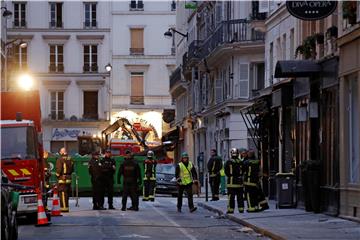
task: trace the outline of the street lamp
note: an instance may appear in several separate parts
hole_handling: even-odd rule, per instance
[[[186,37],[187,41],[188,39],[188,33],[185,34],[178,31],[174,28],[169,28],[168,31],[167,30],[164,34],[165,37],[169,39],[173,37],[173,32],[176,33],[177,33],[182,36],[185,37]]]
[[[105,67],[105,69],[107,72],[111,72],[112,68],[112,66],[109,62]]]
[[[6,7],[2,7],[0,8],[5,10],[3,13],[3,17],[7,18],[11,17],[12,13],[13,12],[9,11]]]
[[[22,89],[26,91],[27,91],[31,90],[34,85],[34,81],[31,75],[27,74],[23,74],[19,76],[18,81],[18,86]]]

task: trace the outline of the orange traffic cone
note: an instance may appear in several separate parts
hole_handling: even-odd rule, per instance
[[[54,189],[53,198],[53,202],[52,207],[51,216],[62,216],[60,209],[58,193],[56,186]]]
[[[38,227],[43,226],[47,226],[51,224],[48,220],[48,219],[45,212],[44,205],[43,207],[42,195],[40,191],[38,191],[38,220],[36,225],[34,225]]]

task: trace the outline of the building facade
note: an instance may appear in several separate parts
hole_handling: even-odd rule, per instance
[[[210,156],[210,149],[217,149],[218,153],[224,160],[228,159],[230,149],[234,147],[239,148],[251,148],[255,147],[239,110],[248,105],[253,92],[264,85],[264,33],[261,32],[266,15],[258,13],[258,2],[221,1],[207,2],[198,1],[195,9],[186,9],[184,2],[178,2],[177,13],[177,30],[187,34],[187,39],[180,36],[176,37],[177,53],[177,69],[170,78],[171,85],[170,90],[172,95],[176,100],[176,124],[180,129],[180,138],[184,140],[180,147],[179,152],[187,150],[199,169],[200,175],[206,172],[206,162],[196,162],[202,152],[207,160]]]
[[[342,6],[338,11],[339,19],[339,38],[337,42],[339,48],[339,52],[340,102],[340,145],[339,150],[342,154],[340,156],[340,215],[360,220],[360,215],[359,211],[360,207],[360,154],[359,150],[360,142],[360,67],[360,3],[355,1],[341,2]]]
[[[113,67],[111,77],[112,81],[111,90],[111,123],[120,117],[127,117],[132,123],[136,122],[153,126],[159,139],[169,129],[169,125],[163,121],[163,113],[174,109],[169,91],[169,84],[168,80],[169,76],[175,67],[175,55],[173,42],[163,37],[164,32],[175,24],[175,7],[172,1],[115,1],[111,3],[111,34],[112,42],[111,63]]]

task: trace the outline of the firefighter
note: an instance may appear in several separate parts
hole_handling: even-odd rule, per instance
[[[92,157],[89,162],[88,166],[89,170],[89,173],[91,177],[92,188],[92,192],[93,196],[92,195],[93,203],[93,210],[105,210],[104,206],[103,208],[104,202],[104,180],[103,165],[99,157],[99,152],[92,152]]]
[[[230,214],[234,213],[235,205],[235,196],[237,199],[239,213],[244,213],[243,185],[243,164],[239,157],[239,152],[237,148],[232,148],[230,152],[230,159],[226,162],[225,167],[225,173],[227,177],[227,185],[228,199],[227,213]]]
[[[110,149],[106,149],[104,158],[102,160],[104,179],[104,183],[103,188],[104,186],[105,193],[107,193],[109,209],[115,209],[113,205],[114,185],[114,176],[116,169],[116,165],[115,161],[111,156],[111,151]]]
[[[197,210],[197,207],[195,207],[194,208],[192,187],[193,183],[197,183],[197,174],[195,168],[191,162],[189,161],[189,157],[187,152],[183,152],[181,156],[181,162],[177,164],[176,169],[176,177],[178,185],[178,190],[177,207],[177,211],[181,213],[182,204],[182,200],[184,191],[186,191],[188,200],[188,205],[191,213]]]
[[[155,200],[156,174],[156,161],[154,158],[154,152],[150,150],[147,153],[147,158],[144,162],[144,177],[143,196],[143,201],[149,201],[149,200],[153,202]]]
[[[60,208],[61,212],[69,212],[69,197],[71,186],[71,174],[72,176],[74,166],[73,161],[70,156],[68,156],[66,149],[67,148],[61,148],[59,152],[60,156],[56,161],[56,174],[58,181],[58,189],[60,197]]]
[[[123,163],[120,166],[119,172],[117,178],[119,184],[120,182],[120,177],[123,176],[123,187],[122,202],[122,206],[121,210],[126,212],[127,197],[130,196],[132,202],[132,206],[129,208],[127,208],[127,210],[131,210],[138,211],[139,209],[138,185],[140,185],[141,181],[141,177],[140,168],[138,164],[134,159],[130,151],[131,150],[126,150],[126,156]]]
[[[253,150],[248,151],[248,159],[244,161],[245,171],[245,179],[244,183],[246,190],[246,196],[248,208],[247,211],[252,212],[262,211],[268,209],[269,207],[268,203],[262,190],[260,180],[260,161],[255,158],[255,154]]]
[[[223,166],[221,157],[217,155],[216,149],[212,149],[211,152],[211,157],[207,165],[208,170],[209,174],[209,180],[211,188],[212,196],[212,197],[211,201],[215,201],[219,200],[219,191],[221,176],[220,172]]]

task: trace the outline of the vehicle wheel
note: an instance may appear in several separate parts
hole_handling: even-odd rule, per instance
[[[30,214],[29,214],[26,216],[29,222],[35,224],[37,223],[37,213],[32,213]]]
[[[9,240],[10,239],[9,232],[10,232],[9,225],[9,221],[8,217],[6,213],[4,213],[3,215],[2,213],[1,220],[1,239],[5,240]]]

